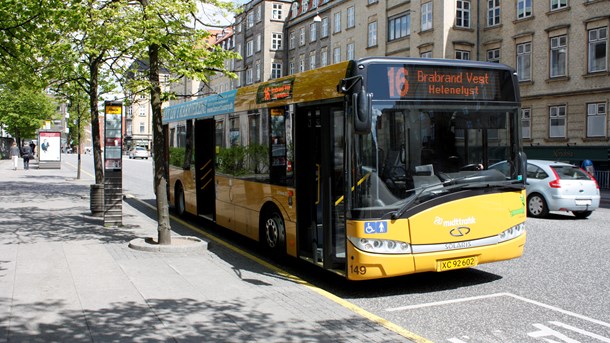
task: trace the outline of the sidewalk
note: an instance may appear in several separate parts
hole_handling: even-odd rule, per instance
[[[155,342],[159,341],[188,342],[411,342],[407,339],[383,326],[352,311],[307,287],[227,249],[216,247],[206,250],[168,254],[147,252],[130,249],[127,244],[134,238],[156,237],[156,221],[130,205],[133,201],[123,201],[123,227],[104,228],[103,219],[89,216],[89,186],[94,181],[86,177],[76,181],[76,171],[65,164],[61,169],[34,169],[13,171],[9,160],[0,160],[0,342]]]

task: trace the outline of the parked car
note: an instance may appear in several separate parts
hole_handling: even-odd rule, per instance
[[[149,157],[149,153],[147,149],[143,147],[137,146],[130,150],[128,155],[130,159],[140,158],[143,159],[148,159]]]
[[[527,182],[526,187],[528,216],[537,218],[547,216],[550,211],[570,211],[578,218],[588,218],[595,209],[599,208],[600,200],[600,188],[595,178],[584,170],[574,165],[566,163],[542,160],[527,160]],[[490,166],[489,169],[496,169],[507,175],[510,167],[506,161],[502,161]]]

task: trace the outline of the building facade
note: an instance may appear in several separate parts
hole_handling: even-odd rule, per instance
[[[515,0],[448,0],[444,1],[422,0],[307,0],[284,1],[254,0],[243,6],[244,11],[235,19],[235,48],[245,58],[234,63],[240,77],[236,82],[236,87],[316,68],[341,61],[372,56],[395,56],[477,60],[503,63],[513,67],[519,75],[523,110],[522,115],[524,149],[529,158],[551,159],[579,163],[586,159],[592,160],[597,169],[610,170],[609,127],[608,111],[610,96],[609,48],[610,0]]]

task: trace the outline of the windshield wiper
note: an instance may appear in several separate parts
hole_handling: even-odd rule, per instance
[[[404,213],[410,206],[412,204],[427,190],[434,187],[443,186],[455,180],[454,179],[450,179],[436,183],[430,184],[420,187],[419,190],[415,195],[401,206],[398,210],[387,213],[391,215],[391,219],[394,220],[400,218]],[[411,189],[413,190],[417,190],[419,189]]]
[[[495,187],[497,186],[517,189],[524,186],[523,185],[519,186],[513,183],[509,184],[504,183],[502,184],[497,184],[493,181],[490,181],[483,183],[477,180],[478,173],[472,173],[455,178],[452,178],[448,175],[443,173],[442,176],[444,180],[440,182],[423,186],[418,189],[411,189],[413,190],[419,190],[415,195],[401,206],[398,210],[390,212],[385,215],[390,214],[393,220],[400,218],[411,205],[427,190],[434,187],[443,186],[443,193],[450,190],[453,191],[457,189],[473,188]],[[465,180],[470,179],[474,181],[461,184],[457,182]],[[446,188],[445,185],[451,185],[451,188]]]

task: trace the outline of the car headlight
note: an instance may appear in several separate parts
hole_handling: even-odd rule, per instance
[[[513,239],[521,235],[525,232],[525,223],[521,223],[508,229],[504,231],[498,235],[499,239],[499,242],[502,242]]]
[[[364,251],[373,253],[390,254],[398,254],[411,253],[411,249],[409,244],[402,241],[379,239],[364,238],[358,237],[354,237],[348,236],[348,240],[357,248]]]

